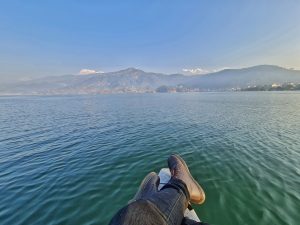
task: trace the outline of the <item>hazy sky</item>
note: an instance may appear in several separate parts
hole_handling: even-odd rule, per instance
[[[149,71],[171,73],[186,71],[211,71],[226,67],[231,67],[235,68],[260,64],[274,64],[286,67],[300,68],[300,0],[258,0],[214,1],[190,0],[172,1],[160,0],[114,1],[88,0],[56,1],[10,0],[1,2],[0,11],[0,81],[42,76],[79,73],[81,69],[100,71],[111,71],[129,67],[135,67]]]

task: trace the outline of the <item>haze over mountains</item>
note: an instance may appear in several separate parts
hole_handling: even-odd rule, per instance
[[[250,86],[263,85],[290,83],[300,83],[300,71],[280,67],[271,65],[261,65],[252,67],[240,69],[226,69],[218,72],[201,75],[187,76],[180,74],[173,74],[169,75],[158,73],[147,72],[134,68],[130,68],[114,72],[86,75],[68,75],[48,77],[20,82],[0,87],[0,95],[44,95],[67,94],[90,94],[113,93],[140,92],[138,93],[151,92],[155,92],[160,86],[176,87],[180,86],[185,88],[185,90],[191,91],[195,90],[200,91],[223,91],[236,90]]]

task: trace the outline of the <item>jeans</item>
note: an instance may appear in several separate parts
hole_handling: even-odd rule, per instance
[[[188,190],[185,183],[180,180],[172,177],[169,182],[160,190],[157,189],[159,179],[157,175],[153,175],[151,179],[147,180],[144,179],[143,183],[148,185],[141,185],[142,188],[138,191],[134,199],[126,206],[120,210],[111,220],[110,225],[164,225],[203,224],[184,218],[184,212],[188,205],[190,198]],[[156,176],[156,178],[152,179]]]
[[[182,222],[184,216],[184,212],[187,207],[190,198],[189,193],[185,184],[179,179],[171,178],[171,180],[159,191],[153,193],[148,196],[148,200],[152,202],[162,213],[168,225],[180,225]]]

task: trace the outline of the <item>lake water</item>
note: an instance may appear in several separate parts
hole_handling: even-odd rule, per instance
[[[233,93],[140,94],[81,96],[23,97],[0,97],[0,224],[107,224],[115,212],[124,205],[135,193],[140,182],[147,173],[167,166],[166,160],[170,153],[178,153],[186,160],[194,177],[200,182],[206,192],[207,199],[204,205],[194,207],[201,219],[212,224],[229,225],[262,224],[281,224],[297,225],[300,220],[300,92],[237,92]]]

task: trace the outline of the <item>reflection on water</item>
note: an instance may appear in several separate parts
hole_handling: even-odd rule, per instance
[[[205,189],[207,197],[206,204],[195,208],[200,218],[212,224],[298,224],[300,220],[300,190],[300,93],[271,93],[210,93],[156,94],[50,97],[0,97],[0,224],[107,224],[113,214],[133,196],[144,176],[150,171],[158,172],[161,167],[167,167],[166,160],[169,154],[175,152],[180,154],[188,162],[192,173]]]

